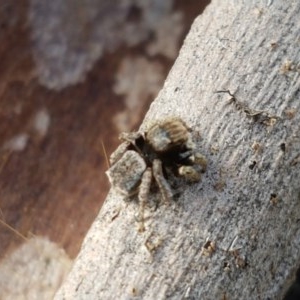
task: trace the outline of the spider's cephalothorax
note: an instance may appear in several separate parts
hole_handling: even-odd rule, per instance
[[[154,179],[160,191],[163,201],[167,203],[172,199],[173,194],[170,186],[164,175],[167,170],[172,172],[178,176],[182,176],[193,182],[200,181],[202,175],[192,166],[196,164],[202,166],[202,173],[206,168],[206,159],[199,153],[195,152],[195,145],[192,140],[190,130],[185,123],[179,118],[167,118],[156,122],[144,132],[121,133],[120,139],[124,141],[110,157],[111,166],[107,173],[111,184],[122,194],[128,198],[137,192],[140,205],[139,218],[142,225],[141,230],[143,230],[144,208],[147,201],[152,181]]]

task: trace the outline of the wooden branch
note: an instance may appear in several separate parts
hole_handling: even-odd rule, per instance
[[[178,201],[171,206],[160,205],[157,210],[146,208],[146,232],[138,233],[134,216],[138,210],[136,203],[126,203],[112,190],[84,242],[81,251],[67,280],[57,294],[55,299],[280,299],[293,278],[300,260],[300,190],[299,186],[300,170],[300,103],[299,52],[300,5],[299,1],[235,1],[213,0],[202,15],[197,18],[167,79],[164,87],[148,112],[145,122],[171,115],[180,116],[193,128],[193,134],[200,151],[208,158],[208,168],[200,184],[186,185]],[[215,93],[221,90],[230,92]]]

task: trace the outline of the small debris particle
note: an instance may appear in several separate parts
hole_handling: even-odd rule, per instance
[[[208,257],[212,255],[212,253],[214,253],[216,249],[216,246],[214,242],[209,240],[208,239],[202,247],[201,252],[201,254],[204,256],[208,256]]]
[[[287,118],[290,120],[294,118],[296,114],[296,109],[294,108],[289,108],[291,109],[286,109],[284,112]]]
[[[253,170],[257,163],[256,161],[252,161],[250,165],[249,164],[249,169],[252,170]]]
[[[120,209],[117,209],[117,210],[113,212],[113,214],[111,218],[111,221],[113,221],[118,217],[120,213]]]
[[[217,181],[214,185],[214,189],[218,192],[222,192],[224,189],[226,185],[225,181],[221,179],[222,180]]]
[[[214,145],[212,147],[211,145],[210,151],[212,155],[214,155],[218,153],[219,151],[219,146],[215,145]]]
[[[262,152],[262,145],[256,141],[254,141],[253,145],[252,143],[251,149],[258,154]]]
[[[288,73],[289,71],[293,71],[295,68],[295,66],[292,61],[288,60],[286,62],[285,61],[281,67],[281,73],[284,74]]]
[[[237,249],[231,252],[235,258],[235,261],[236,267],[241,269],[245,268],[248,264],[247,265],[247,261],[246,257],[242,256]]]
[[[263,13],[264,12],[262,8],[256,7],[255,6],[254,13],[257,17],[261,17]]]
[[[133,286],[130,292],[133,297],[139,296],[138,295],[138,290],[134,287]]]
[[[276,205],[278,202],[278,198],[276,194],[274,193],[273,192],[270,196],[270,200],[271,204]]]
[[[231,270],[230,263],[227,261],[226,260],[223,264],[223,268],[225,272],[230,272]]]
[[[278,47],[278,43],[276,42],[271,42],[271,44],[270,45],[272,50],[274,50]]]
[[[291,166],[293,166],[297,165],[300,161],[300,155],[297,155],[295,158],[294,157],[290,163]]]
[[[228,90],[218,90],[220,91],[216,91],[216,93],[227,93],[231,97],[229,100],[229,104],[233,104],[237,110],[241,110],[245,113],[247,117],[252,118],[253,121],[271,127],[275,125],[277,121],[280,117],[273,115],[266,111],[262,110],[256,110],[249,107],[248,105],[238,101],[234,94],[233,94]]]
[[[145,244],[145,246],[150,253],[152,254],[162,245],[163,241],[160,237],[155,237],[154,235],[150,235],[146,241]]]
[[[228,300],[227,295],[226,297],[226,292],[223,292],[222,296],[222,300]]]

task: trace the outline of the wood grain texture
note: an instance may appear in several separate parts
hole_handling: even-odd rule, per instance
[[[299,167],[300,161],[299,112],[300,104],[299,51],[300,5],[299,1],[255,1],[243,2],[214,0],[195,21],[186,39],[179,56],[165,83],[164,87],[150,108],[142,128],[150,121],[171,115],[181,116],[191,128],[200,151],[208,157],[208,168],[200,184],[185,186],[179,200],[171,206],[160,205],[156,211],[146,209],[146,231],[142,234],[137,232],[134,216],[139,207],[134,203],[125,203],[112,189],[101,211],[85,239],[80,253],[67,280],[57,294],[55,299],[281,299],[295,272],[300,260],[300,208]],[[214,93],[228,88],[242,105],[229,101],[230,95]],[[250,116],[252,112],[265,111],[256,117]]]

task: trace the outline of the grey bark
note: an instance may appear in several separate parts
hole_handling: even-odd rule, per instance
[[[56,299],[280,299],[290,283],[300,262],[300,188],[299,184],[300,146],[299,122],[300,94],[299,66],[300,58],[300,1],[234,1],[214,0],[195,21],[161,92],[151,106],[142,126],[148,121],[172,115],[181,116],[193,129],[193,135],[201,152],[208,158],[208,168],[200,184],[184,185],[179,199],[170,206],[160,205],[157,210],[146,208],[146,232],[137,233],[135,217],[138,207],[135,203],[126,203],[112,189],[84,242],[80,253],[67,280],[56,295]],[[217,94],[216,90],[230,90],[235,96],[235,101],[226,93]],[[212,247],[203,247],[210,242]]]

